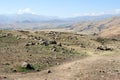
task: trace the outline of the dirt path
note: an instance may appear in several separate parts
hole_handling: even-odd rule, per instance
[[[15,79],[13,80],[119,80],[120,78],[120,61],[119,57],[111,57],[95,56],[91,56],[93,57],[89,57],[84,59],[79,59],[81,60],[74,61],[67,63],[57,66],[51,68],[52,73],[47,73],[48,70],[41,71],[41,72],[34,73],[22,74],[18,74],[10,75],[8,76]]]

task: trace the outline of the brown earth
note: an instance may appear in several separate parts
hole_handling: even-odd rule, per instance
[[[15,31],[8,31],[8,32],[13,34],[13,36],[3,37],[1,37],[0,48],[1,54],[0,58],[1,62],[0,67],[0,80],[119,80],[120,78],[120,54],[120,44],[119,40],[104,39],[86,35],[69,33],[61,32],[62,33],[56,32],[40,32],[42,31],[35,32]],[[4,72],[10,69],[8,68],[14,68],[22,62],[26,60],[27,58],[31,63],[40,62],[36,64],[38,64],[42,62],[45,58],[45,60],[42,65],[46,62],[53,64],[52,62],[61,62],[60,64],[52,66],[53,67],[47,67],[44,69],[40,69],[39,73],[35,71],[27,72],[10,72]],[[55,45],[57,44],[47,46],[41,45],[33,45],[25,47],[24,47],[26,43],[30,41],[35,42],[37,40],[31,40],[28,38],[28,34],[33,36],[40,37],[43,39],[48,40],[46,41],[52,40],[52,37],[57,34],[56,42],[62,42],[62,46],[61,46]],[[99,50],[96,48],[100,46],[98,45],[106,46],[112,48],[114,49],[112,50]],[[21,39],[17,39],[20,37],[15,37],[14,34],[21,34]],[[52,49],[54,45],[58,51],[51,51],[51,47]],[[2,30],[1,35],[4,36],[3,32],[4,33],[8,33],[3,31]],[[14,63],[7,64],[10,60]],[[29,48],[28,52],[25,51]],[[6,46],[8,47],[6,50]],[[60,51],[63,50],[63,52]],[[15,44],[17,43],[18,45]]]
[[[40,71],[42,72],[33,73],[29,73],[25,74],[21,73],[13,74],[8,75],[9,78],[16,80],[119,80],[120,78],[120,60],[119,56],[111,56],[113,57],[107,56],[97,56],[93,55],[95,56],[88,57],[84,59],[80,59],[73,61],[65,63],[61,65],[50,68],[50,69],[52,73],[47,73],[48,70]]]

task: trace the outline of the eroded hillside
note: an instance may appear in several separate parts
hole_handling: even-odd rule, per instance
[[[120,17],[114,17],[112,18],[105,19],[103,20],[93,21],[89,21],[77,23],[73,25],[72,25],[70,29],[81,33],[88,34],[95,34],[95,33],[99,34],[100,32],[101,36],[107,35],[106,36],[116,35],[120,34],[119,31],[120,33],[120,28],[119,30],[120,24]]]

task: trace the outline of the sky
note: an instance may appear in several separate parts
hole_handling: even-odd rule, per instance
[[[115,14],[120,13],[120,0],[0,0],[0,14],[21,14],[28,13],[41,15],[50,16],[67,17],[81,16],[90,15],[99,15],[104,14],[111,13]]]

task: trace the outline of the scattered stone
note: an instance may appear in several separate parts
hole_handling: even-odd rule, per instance
[[[30,46],[32,44],[28,43],[24,46]]]
[[[114,70],[114,72],[119,72],[119,70]]]
[[[32,46],[37,44],[33,42],[29,42],[24,46]]]
[[[35,45],[37,43],[32,42],[31,45]]]
[[[105,73],[106,72],[102,70],[98,71],[101,73]]]
[[[39,44],[47,46],[49,45],[48,41],[43,41]]]
[[[33,70],[34,69],[29,63],[25,62],[23,62],[21,66],[21,67],[26,69]]]
[[[10,63],[3,63],[3,65],[10,65]]]
[[[108,51],[112,51],[113,49],[109,47],[105,46],[100,46],[96,48],[99,50]]]
[[[52,73],[52,71],[50,70],[48,70],[48,73]]]
[[[60,42],[56,44],[59,46],[63,46],[62,45]]]
[[[81,48],[86,48],[84,44],[82,42],[80,45]]]
[[[39,41],[43,41],[45,40],[41,38]]]
[[[2,78],[6,79],[8,77],[5,76]]]
[[[52,51],[55,52],[56,50],[56,48],[53,48]]]
[[[57,43],[54,39],[53,41],[49,41],[49,44],[57,44]]]
[[[5,76],[1,76],[3,77],[0,77],[0,80],[7,80],[9,79]]]
[[[28,56],[33,56],[31,54]]]
[[[39,72],[41,70],[37,69],[35,71]]]
[[[2,33],[4,34],[0,34],[0,38],[5,37],[12,36],[12,34],[10,33]]]
[[[56,65],[60,65],[60,63],[56,63]]]
[[[17,70],[13,70],[13,72],[17,72]]]

